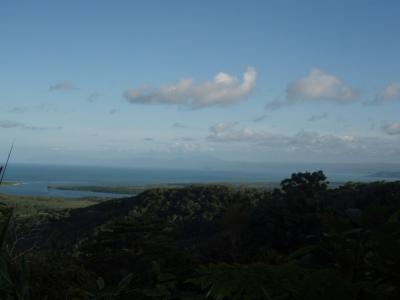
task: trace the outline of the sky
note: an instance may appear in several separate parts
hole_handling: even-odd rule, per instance
[[[144,166],[161,161],[178,168],[188,164],[218,161],[269,162],[316,162],[343,163],[400,162],[400,2],[396,0],[252,1],[77,1],[17,1],[0,0],[0,158],[5,157],[11,143],[15,140],[14,161],[32,163]]]

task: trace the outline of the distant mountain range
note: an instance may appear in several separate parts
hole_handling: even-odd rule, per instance
[[[400,179],[400,171],[395,172],[389,171],[383,171],[379,172],[369,175],[369,177],[384,178],[389,178]]]

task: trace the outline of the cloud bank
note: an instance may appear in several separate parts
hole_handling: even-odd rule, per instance
[[[168,85],[157,88],[151,87],[141,87],[129,90],[124,93],[124,96],[129,103],[134,104],[165,104],[186,106],[195,109],[213,106],[227,106],[245,100],[249,95],[255,86],[257,74],[254,68],[250,67],[243,73],[243,79],[241,82],[238,78],[223,72],[218,73],[212,80],[202,83],[196,83],[191,79],[183,79],[174,85]]]
[[[265,130],[257,130],[249,128],[236,129],[236,127],[231,127],[225,130],[217,132],[211,129],[211,134],[206,137],[207,141],[224,145],[231,143],[267,149],[274,149],[279,152],[308,153],[338,155],[344,155],[349,154],[366,157],[378,157],[385,153],[388,155],[398,155],[399,151],[400,142],[391,139],[380,137],[376,137],[358,136],[342,134],[322,133],[311,131],[301,131],[291,135],[283,134]],[[387,129],[393,134],[400,134],[400,123],[396,123]]]

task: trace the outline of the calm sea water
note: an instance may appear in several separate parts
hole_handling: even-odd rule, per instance
[[[68,191],[48,189],[48,185],[138,185],[172,183],[242,182],[278,182],[283,179],[289,177],[292,172],[297,171],[303,171],[299,166],[275,166],[261,171],[247,172],[235,170],[229,171],[199,170],[142,169],[128,168],[97,167],[77,166],[56,166],[42,165],[10,164],[6,172],[5,181],[19,182],[18,186],[0,186],[0,192],[5,193],[19,195],[51,196],[70,197],[74,198],[91,196],[108,198],[113,197],[124,197],[127,195],[76,191]],[[334,168],[325,172],[329,180],[338,182],[351,181],[365,181],[378,180],[375,178],[367,177],[372,171],[362,169],[360,170]],[[316,170],[314,167],[310,170]]]

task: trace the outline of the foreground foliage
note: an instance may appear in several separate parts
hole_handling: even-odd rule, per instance
[[[14,247],[15,251],[7,251],[15,236],[11,232],[12,209],[3,206],[2,214],[3,250],[0,263],[0,298],[9,299],[223,299],[247,300],[268,299],[360,299],[400,299],[400,182],[350,183],[330,190],[323,172],[311,173],[298,173],[283,181],[280,188],[272,191],[219,185],[193,186],[182,188],[163,188],[148,190],[135,197],[108,201],[89,207],[72,210],[67,217],[43,221],[31,220],[19,225],[22,235],[35,227],[38,233],[35,239],[24,239]]]

